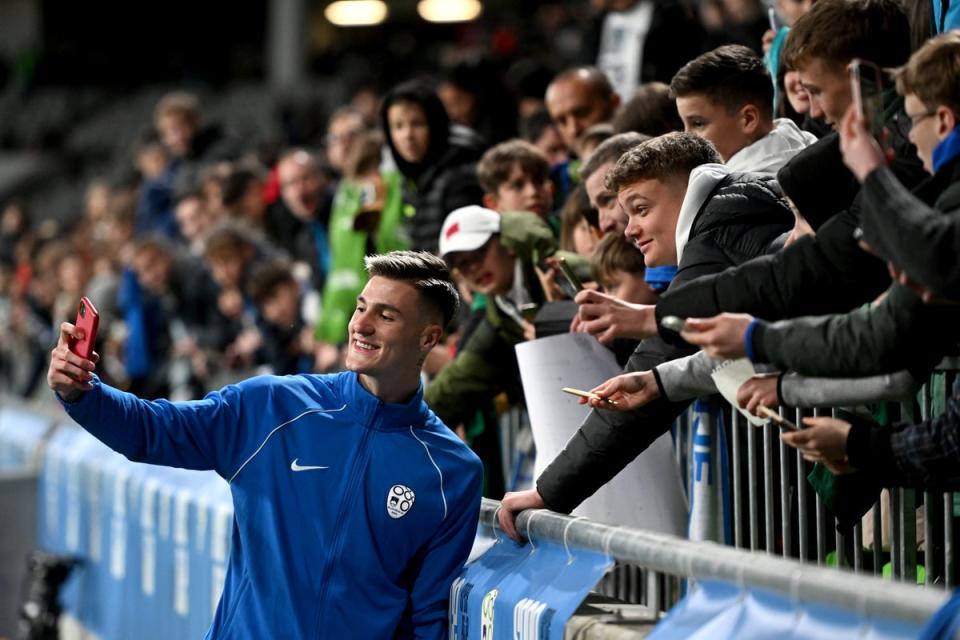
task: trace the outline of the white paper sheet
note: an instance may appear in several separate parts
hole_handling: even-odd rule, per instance
[[[561,387],[574,387],[587,390],[622,372],[611,353],[588,334],[577,333],[558,335],[519,344],[516,349],[536,450],[535,477],[541,473],[577,431],[590,409],[588,405],[579,405],[576,397],[561,392]],[[687,508],[669,431],[655,441],[650,447],[572,513],[606,523],[640,528],[682,536],[686,534]]]
[[[740,386],[755,375],[755,371],[749,359],[742,358],[734,360],[727,360],[718,365],[711,375],[721,395],[747,419],[753,426],[760,426],[766,424],[768,420],[760,418],[751,414],[737,404],[737,393]]]

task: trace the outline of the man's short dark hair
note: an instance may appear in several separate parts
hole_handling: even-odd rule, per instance
[[[521,118],[518,124],[520,137],[528,142],[535,143],[541,138],[545,129],[555,126],[553,120],[546,109],[539,109]]]
[[[722,106],[731,114],[748,104],[752,104],[768,117],[772,115],[773,89],[770,75],[762,58],[749,48],[741,45],[725,45],[700,55],[683,66],[674,76],[670,84],[671,93],[675,98],[693,95],[701,95],[711,102]]]
[[[627,132],[612,136],[597,147],[580,169],[581,182],[584,182],[603,165],[609,162],[616,162],[625,152],[652,138],[646,135],[634,132]]]
[[[253,272],[248,289],[248,293],[256,305],[260,307],[274,296],[282,285],[299,286],[293,274],[290,264],[282,260],[275,260],[262,265]]]
[[[543,182],[549,179],[550,166],[546,155],[538,148],[529,142],[519,139],[512,139],[496,145],[485,152],[477,166],[478,181],[485,193],[495,195],[501,186],[508,181],[511,172],[514,165],[518,165],[522,171],[536,181]]]
[[[458,311],[460,302],[459,295],[448,268],[444,261],[436,255],[423,251],[394,251],[384,254],[371,255],[365,258],[366,271],[370,277],[378,276],[393,280],[400,280],[412,284],[420,294],[443,318],[443,328],[447,327]]]
[[[222,202],[225,207],[230,208],[239,204],[245,196],[249,185],[260,180],[260,176],[254,170],[244,167],[235,167],[225,177],[222,183]]]
[[[869,60],[885,68],[899,67],[907,62],[911,52],[911,39],[909,22],[903,6],[896,0],[818,0],[810,11],[797,20],[787,38],[782,55],[785,64],[788,68],[797,69],[816,59],[840,72],[854,57]]]
[[[693,134],[676,132],[648,140],[625,153],[605,176],[605,188],[616,193],[626,186],[642,180],[657,180],[664,182],[677,177],[686,181],[691,171],[702,164],[723,162],[720,155],[710,142]]]
[[[651,136],[656,136],[675,131],[682,131],[684,127],[668,85],[660,82],[650,82],[640,86],[631,98],[622,105],[612,122],[615,133],[636,132]]]

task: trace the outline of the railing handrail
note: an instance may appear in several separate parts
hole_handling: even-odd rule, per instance
[[[697,542],[661,533],[608,525],[586,519],[578,519],[545,510],[528,510],[519,514],[516,525],[519,532],[536,540],[607,552],[616,559],[668,574],[701,579],[720,579],[737,584],[772,590],[801,602],[815,602],[843,608],[871,617],[885,617],[921,623],[929,619],[947,599],[948,594],[943,590],[917,587],[833,568],[823,568],[762,553],[752,552],[710,542]],[[485,498],[481,506],[480,522],[484,527],[500,529],[495,516],[501,503]]]

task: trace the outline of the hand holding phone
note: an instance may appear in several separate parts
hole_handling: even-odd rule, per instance
[[[85,295],[80,301],[75,322],[75,326],[83,330],[85,336],[81,339],[71,339],[68,346],[72,352],[88,360],[92,358],[98,330],[99,322],[99,314],[97,310],[88,298]]]
[[[686,321],[678,317],[670,315],[671,316],[665,316],[661,321],[661,326],[669,330],[679,333],[685,330],[686,326]]]
[[[781,416],[780,414],[772,410],[764,405],[760,405],[757,410],[762,416],[770,419],[778,425],[781,429],[797,431],[801,429],[794,423]]]

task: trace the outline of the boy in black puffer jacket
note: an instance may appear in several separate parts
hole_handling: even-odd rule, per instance
[[[699,276],[718,272],[770,251],[772,243],[791,226],[793,217],[773,177],[730,172],[711,143],[691,134],[673,133],[649,140],[625,153],[606,177],[606,187],[615,192],[629,219],[625,234],[644,255],[646,267],[677,265],[677,272],[668,290]],[[633,411],[621,411],[619,406],[607,405],[593,410],[569,443],[537,480],[537,489],[505,495],[499,519],[504,529],[515,538],[514,517],[519,510],[545,507],[567,513],[609,480],[667,430],[687,405],[659,399]],[[638,321],[624,334],[643,339],[625,368],[625,372],[647,371],[655,365],[693,352],[690,347],[667,345],[656,332],[654,305],[628,305],[598,292],[583,291],[577,297],[583,321],[589,326],[594,308],[605,305],[623,310]],[[594,334],[598,328],[587,326]]]

